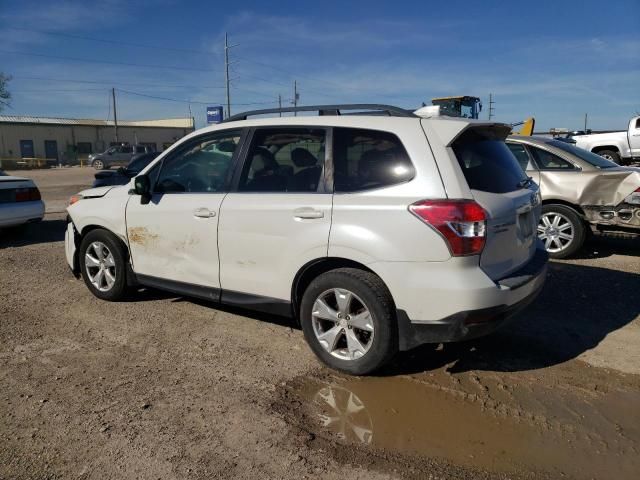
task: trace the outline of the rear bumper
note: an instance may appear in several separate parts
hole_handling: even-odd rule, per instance
[[[19,225],[39,221],[43,219],[45,211],[45,207],[43,201],[28,201],[30,202],[6,203],[0,204],[0,227],[6,227]]]
[[[398,309],[397,314],[400,350],[407,350],[424,343],[437,343],[452,342],[470,339],[489,334],[503,325],[514,315],[531,303],[541,291],[546,278],[548,254],[542,249],[538,249],[529,263],[507,277],[494,283],[493,291],[487,291],[493,306],[462,310],[437,320],[422,320],[411,318],[405,310]],[[470,291],[467,295],[474,296],[479,292]]]

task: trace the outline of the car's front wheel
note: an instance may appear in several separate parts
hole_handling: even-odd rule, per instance
[[[126,280],[126,262],[120,242],[113,234],[104,230],[95,230],[90,232],[83,238],[79,251],[79,262],[83,279],[90,291],[97,297],[105,300],[116,301],[124,297],[127,285]]]
[[[557,204],[550,204],[542,206],[542,215],[537,230],[538,236],[543,242],[545,247],[550,257],[560,259],[568,257],[576,253],[583,246],[586,236],[586,229],[585,224],[577,212],[568,206]]]
[[[302,329],[306,339],[314,353],[326,364],[334,369],[357,375],[366,375],[378,369],[391,360],[398,350],[398,335],[393,302],[390,293],[380,278],[370,272],[352,268],[341,268],[324,273],[313,280],[303,295],[300,311]]]
[[[93,159],[92,165],[94,169],[99,170],[103,170],[105,169],[105,165],[103,161],[98,159],[94,160]]]

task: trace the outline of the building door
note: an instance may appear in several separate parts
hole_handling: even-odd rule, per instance
[[[20,140],[20,144],[21,158],[34,158],[34,149],[33,140]]]
[[[53,159],[58,160],[58,156],[57,141],[53,140],[46,140],[44,141],[45,153],[45,158],[48,159]]]

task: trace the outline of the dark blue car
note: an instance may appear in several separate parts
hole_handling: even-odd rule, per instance
[[[127,167],[122,167],[114,171],[112,170],[104,170],[98,171],[95,175],[93,186],[94,187],[128,184],[129,180],[137,175],[153,161],[161,152],[150,152],[140,154],[133,156]]]

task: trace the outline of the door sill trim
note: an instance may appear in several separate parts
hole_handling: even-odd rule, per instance
[[[138,283],[143,286],[154,288],[189,297],[192,297],[261,312],[286,317],[293,317],[292,305],[290,301],[264,296],[203,286],[179,281],[164,279],[152,276],[140,274],[135,274]]]

